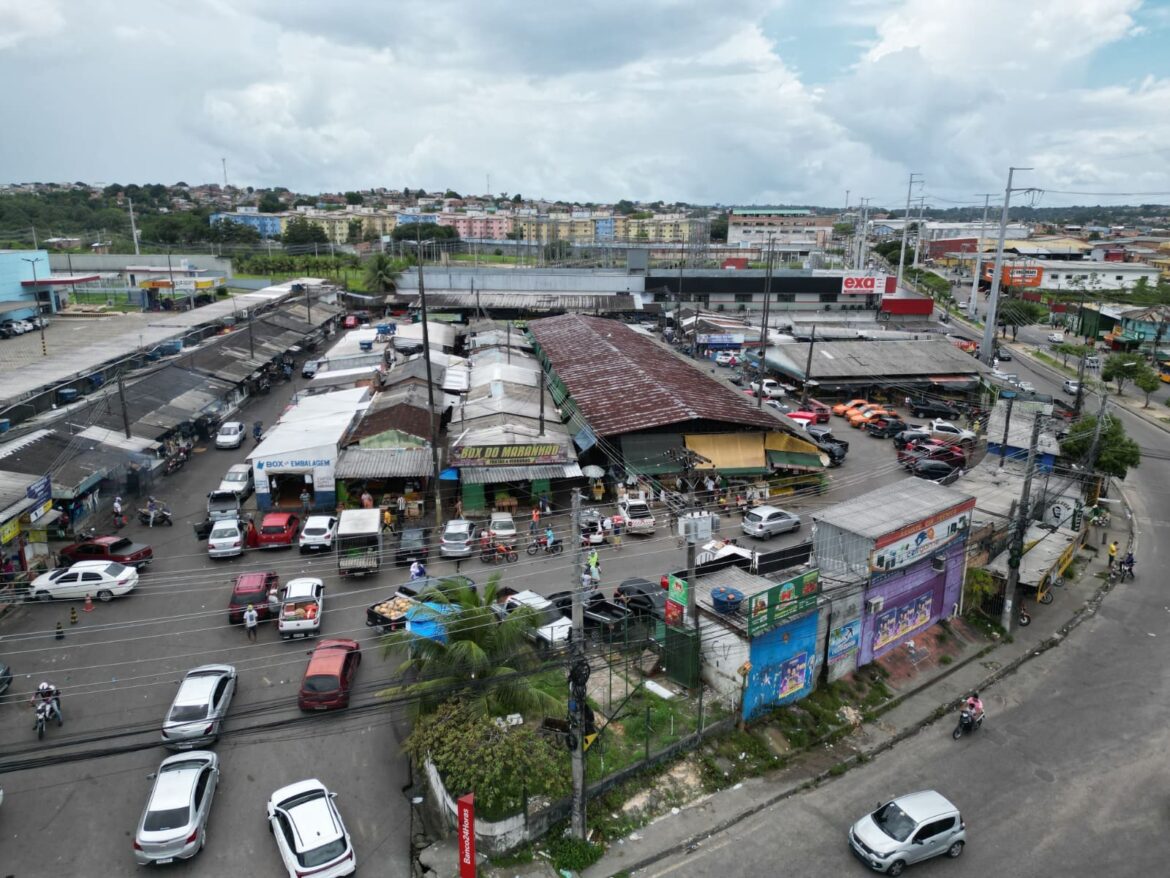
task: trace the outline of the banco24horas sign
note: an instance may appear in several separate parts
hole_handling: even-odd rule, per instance
[[[459,465],[472,466],[553,464],[566,462],[568,458],[564,449],[556,443],[539,444],[495,445],[468,445],[454,449],[454,462]]]

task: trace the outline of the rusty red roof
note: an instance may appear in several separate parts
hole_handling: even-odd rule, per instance
[[[600,436],[611,436],[702,419],[775,431],[785,429],[771,413],[757,409],[754,400],[712,378],[648,338],[616,320],[570,314],[529,321],[528,326],[555,373],[594,432]]]

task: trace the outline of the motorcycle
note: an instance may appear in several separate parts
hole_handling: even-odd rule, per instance
[[[258,381],[257,388],[258,392],[262,394],[266,394],[270,392],[271,388],[271,384],[267,377],[263,377]]]
[[[541,536],[532,540],[526,548],[526,553],[531,556],[535,555],[542,551],[547,554],[556,555],[562,553],[564,547],[562,542],[555,540],[551,547],[548,544],[547,537]]]
[[[481,562],[486,563],[497,564],[501,561],[505,561],[510,564],[518,561],[518,553],[510,547],[503,544],[499,544],[494,547],[481,551],[480,558]]]
[[[58,699],[54,698],[48,701],[39,700],[36,706],[35,730],[39,739],[43,738],[47,722],[55,717],[59,727],[63,725],[63,719]]]
[[[253,434],[254,443],[258,445],[261,441],[263,434],[263,427],[262,422],[256,421],[253,425],[252,436]]]
[[[974,713],[969,707],[965,706],[961,710],[958,723],[953,733],[953,739],[957,740],[965,733],[969,734],[981,727],[983,719],[982,715],[975,717]]]
[[[113,514],[113,526],[115,530],[119,530],[126,526],[127,522],[127,517],[124,512],[120,513],[116,511]]]
[[[140,508],[138,511],[138,519],[140,523],[149,527],[156,526],[173,526],[174,523],[171,511],[166,507],[159,507],[154,514],[154,525],[151,524],[151,511],[147,508]]]

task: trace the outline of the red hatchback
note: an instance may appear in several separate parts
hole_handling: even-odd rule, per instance
[[[311,654],[298,695],[298,706],[303,710],[323,710],[343,708],[349,705],[351,689],[354,677],[361,660],[360,646],[356,641],[348,639],[329,639],[319,642]]]
[[[290,547],[296,542],[300,523],[299,517],[293,514],[284,512],[271,512],[264,515],[258,534],[258,548],[263,549],[267,548]]]
[[[243,620],[243,614],[249,604],[253,604],[260,620],[271,619],[267,595],[272,588],[279,588],[279,576],[275,571],[242,573],[237,577],[229,603],[229,624],[240,624]]]

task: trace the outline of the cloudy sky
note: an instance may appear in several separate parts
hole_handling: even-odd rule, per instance
[[[426,0],[0,0],[0,109],[7,124],[0,142],[0,179],[7,181],[220,182],[225,156],[231,183],[260,187],[282,185],[305,192],[405,186],[479,193],[490,191],[586,201],[638,198],[713,203],[844,203],[846,191],[894,206],[904,200],[908,172],[922,173],[929,203],[943,207],[1003,189],[1008,165],[1035,167],[1017,182],[1045,189],[1038,204],[1170,202],[1170,0],[667,0]]]

